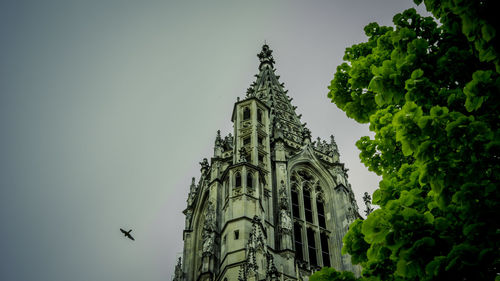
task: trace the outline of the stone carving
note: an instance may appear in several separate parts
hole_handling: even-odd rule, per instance
[[[293,224],[292,226],[292,221],[289,215],[287,210],[281,209],[280,212],[280,232],[283,234],[291,234],[292,232]]]
[[[208,256],[213,254],[215,238],[216,223],[215,220],[215,210],[212,202],[209,200],[206,210],[202,236],[203,240],[203,248],[202,250],[203,256]]]
[[[224,151],[231,150],[233,147],[233,137],[231,133],[230,133],[224,138],[223,143],[223,145]]]
[[[279,204],[281,209],[283,209],[288,210],[289,206],[288,199],[288,195],[286,190],[286,186],[283,180],[281,180],[281,183],[279,191]]]
[[[243,263],[240,267],[239,272],[238,281],[247,281],[246,267],[246,263]]]
[[[282,179],[281,184],[279,191],[279,198],[280,216],[280,220],[279,229],[280,233],[285,234],[291,234],[293,226],[292,221],[289,214],[289,207],[288,196],[286,186],[283,180]]]
[[[174,277],[173,281],[182,281],[183,279],[183,275],[181,259],[179,256],[177,264],[175,267],[175,270]]]
[[[197,188],[197,187],[195,183],[195,179],[196,178],[192,177],[192,182],[190,186],[190,190],[188,196],[187,202],[188,208],[191,207],[196,198]]]
[[[349,224],[355,220],[356,220],[357,216],[356,217],[355,211],[352,207],[348,207],[346,214],[346,220],[347,220]]]
[[[262,48],[262,51],[257,55],[260,61],[260,63],[259,70],[264,63],[269,63],[271,66],[272,67],[275,62],[272,56],[272,51],[266,43]]]
[[[363,200],[366,206],[366,208],[365,213],[367,217],[374,209],[371,206],[371,196],[367,193],[369,192],[365,192],[363,198]]]
[[[302,140],[304,141],[309,140],[310,142],[311,138],[311,132],[308,128],[304,128],[302,132]]]
[[[202,162],[198,163],[201,165],[201,173],[203,174],[208,170],[209,166],[209,164],[207,158],[203,158]]]
[[[192,209],[188,209],[185,211],[186,219],[186,228],[188,228],[188,226],[190,223],[192,217],[192,213],[193,213]]]
[[[262,252],[263,254],[266,250],[266,244],[264,230],[261,220],[258,216],[254,216],[252,223],[252,230],[249,236],[249,239],[246,247],[247,249],[246,266],[246,270],[254,271],[258,270],[259,267],[257,263],[256,256],[257,252]]]
[[[274,263],[274,256],[268,252],[266,254],[267,269],[266,267],[266,277],[271,279],[272,280],[276,280],[278,279],[275,279],[279,277],[279,273]]]
[[[330,138],[330,146],[332,150],[338,151],[338,148],[333,135],[331,135]]]
[[[248,156],[245,148],[243,147],[241,147],[239,151],[240,157],[239,162],[245,162],[249,161],[247,159]]]
[[[221,146],[222,144],[222,139],[220,134],[220,130],[217,130],[217,133],[215,141],[215,146]]]

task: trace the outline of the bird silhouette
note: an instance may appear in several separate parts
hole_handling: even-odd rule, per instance
[[[133,230],[129,230],[128,232],[121,228],[120,229],[120,230],[124,235],[126,237],[134,241],[136,240],[131,236],[130,232]]]

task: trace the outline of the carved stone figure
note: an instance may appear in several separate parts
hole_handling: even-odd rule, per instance
[[[288,195],[284,181],[282,180],[280,185],[279,194],[279,198],[280,208],[283,209],[288,210],[289,206],[288,199]]]
[[[182,281],[183,279],[183,274],[182,267],[181,258],[178,258],[178,260],[177,264],[175,268],[175,273],[173,281]]]
[[[213,249],[214,243],[215,238],[214,233],[216,229],[215,214],[213,203],[209,200],[206,210],[202,236],[203,240],[203,255],[212,255],[213,253]]]
[[[280,212],[280,229],[281,233],[286,234],[291,234],[292,230],[293,227],[292,222],[287,210],[281,209]]]
[[[207,171],[209,167],[209,164],[207,158],[203,158],[202,162],[198,163],[201,165],[201,172],[203,173]]]
[[[367,217],[374,209],[371,206],[371,196],[367,193],[369,192],[365,192],[363,198],[364,202],[366,206],[366,208],[365,213]]]
[[[311,132],[308,128],[304,128],[302,133],[302,137],[304,141],[307,140],[309,140],[310,142],[311,138]]]
[[[240,155],[239,163],[240,162],[245,162],[249,161],[247,159],[248,156],[245,148],[243,147],[241,147],[239,151]]]

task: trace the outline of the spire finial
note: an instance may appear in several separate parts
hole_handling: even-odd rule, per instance
[[[272,53],[273,52],[266,43],[262,46],[262,51],[257,55],[260,61],[259,69],[261,69],[264,64],[270,64],[270,65],[272,69],[273,65],[275,62],[273,58]]]

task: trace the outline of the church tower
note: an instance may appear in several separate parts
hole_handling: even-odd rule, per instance
[[[187,207],[183,212],[186,217],[183,235],[184,245],[183,257],[176,267],[174,281],[189,281],[208,280],[218,281],[249,280],[307,280],[310,275],[324,266],[328,266],[360,274],[360,267],[351,265],[349,256],[341,254],[342,240],[351,222],[360,217],[344,164],[339,162],[339,153],[333,135],[328,142],[319,138],[312,142],[310,132],[297,114],[274,68],[275,63],[268,45],[264,45],[258,56],[260,63],[256,79],[248,89],[245,98],[236,102],[232,114],[234,131],[223,138],[218,130],[215,140],[213,157],[209,160],[204,158],[201,163],[201,174],[198,181],[193,178],[189,191]]]

